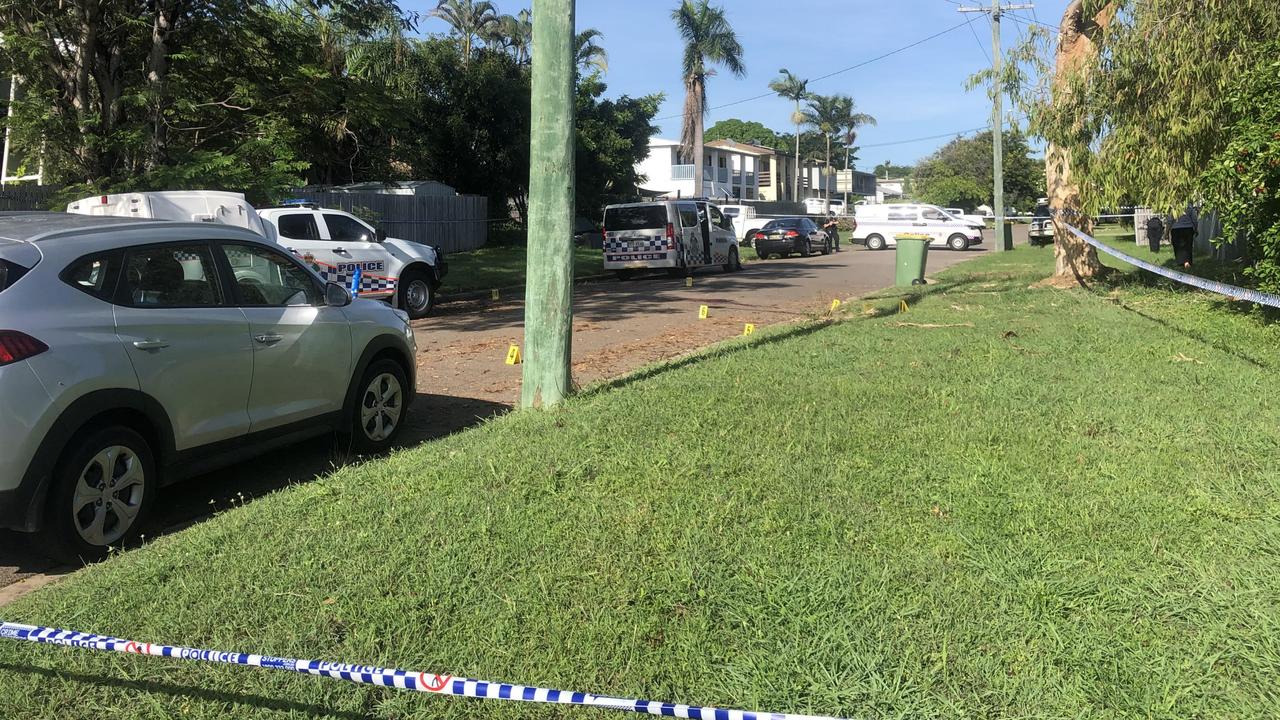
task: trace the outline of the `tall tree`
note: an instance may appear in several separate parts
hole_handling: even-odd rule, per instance
[[[772,81],[769,85],[770,90],[782,97],[791,100],[795,103],[795,109],[792,116],[792,121],[796,128],[795,139],[795,172],[793,200],[800,200],[800,145],[802,133],[801,129],[805,121],[805,116],[801,109],[801,103],[808,98],[809,94],[807,87],[809,81],[796,76],[784,67],[780,70],[781,76]]]
[[[853,97],[838,94],[827,96],[813,94],[808,97],[808,109],[804,113],[805,123],[819,131],[825,137],[826,145],[824,173],[829,176],[833,171],[831,160],[831,147],[833,137],[841,133],[848,133],[851,142],[856,136],[856,129],[868,124],[875,124],[875,118],[867,114],[856,112]],[[824,194],[825,200],[830,201],[829,187]]]
[[[681,5],[673,11],[672,16],[684,45],[682,72],[686,95],[684,104],[681,143],[681,150],[686,160],[694,163],[694,192],[701,196],[704,192],[704,122],[707,111],[707,78],[715,73],[713,65],[721,65],[736,76],[743,77],[746,71],[743,59],[744,50],[722,7],[710,5],[710,0],[682,0]]]
[[[459,43],[459,49],[464,62],[469,62],[473,54],[476,42],[488,40],[494,37],[495,31],[500,24],[500,16],[493,2],[489,0],[440,0],[433,14],[449,24]]]
[[[954,139],[929,156],[921,160],[915,169],[909,173],[914,179],[915,195],[923,201],[944,206],[972,207],[978,204],[992,202],[994,174],[991,130],[973,136]],[[1011,208],[1030,208],[1044,193],[1045,183],[1044,162],[1035,157],[1026,136],[1015,130],[1006,134],[1003,153],[1006,198]]]

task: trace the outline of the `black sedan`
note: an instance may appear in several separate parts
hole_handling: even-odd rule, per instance
[[[832,239],[809,218],[800,217],[771,220],[752,235],[752,242],[759,258],[763,260],[774,254],[784,258],[794,253],[806,257],[811,256],[816,249],[824,255],[830,254],[832,250]]]

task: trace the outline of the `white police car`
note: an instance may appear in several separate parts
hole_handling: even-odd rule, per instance
[[[264,222],[275,228],[279,243],[291,249],[325,279],[351,289],[361,297],[384,299],[403,309],[414,319],[426,317],[434,305],[436,292],[447,271],[444,255],[437,247],[389,237],[359,218],[340,210],[321,208],[312,204],[301,203],[257,210]]]
[[[448,270],[443,252],[434,246],[388,237],[364,221],[346,212],[305,204],[257,210],[247,203],[242,194],[216,191],[168,191],[95,196],[68,204],[67,211],[75,214],[219,223],[247,228],[287,248],[303,260],[327,282],[339,283],[360,297],[385,300],[407,312],[412,320],[427,316],[434,306],[437,290]]]

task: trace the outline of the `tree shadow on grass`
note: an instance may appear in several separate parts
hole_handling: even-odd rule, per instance
[[[363,713],[338,711],[325,707],[257,695],[240,694],[149,680],[130,680],[4,663],[0,663],[0,671],[14,674],[37,675],[50,680],[54,679],[115,689],[197,699],[221,705],[243,705],[285,713],[297,713],[319,718],[340,718],[346,720],[366,720],[369,716]]]

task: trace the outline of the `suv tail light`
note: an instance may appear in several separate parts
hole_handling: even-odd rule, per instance
[[[666,230],[667,250],[676,250],[674,223],[667,223]]]
[[[40,354],[50,349],[44,343],[24,333],[10,330],[0,330],[0,366],[12,364]]]

